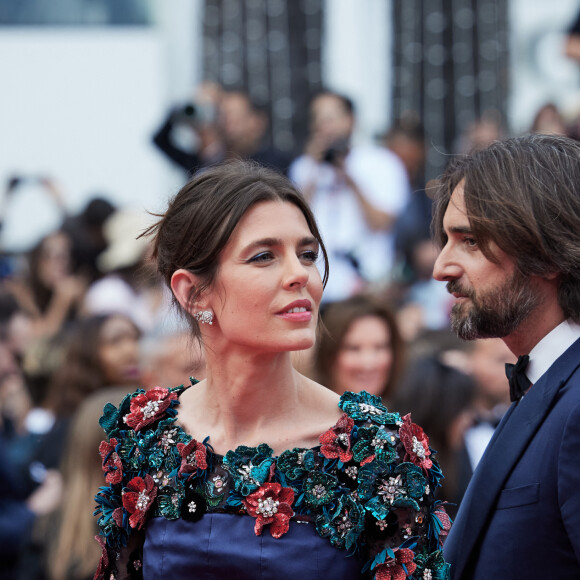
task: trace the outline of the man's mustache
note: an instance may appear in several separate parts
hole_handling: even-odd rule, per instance
[[[474,294],[472,290],[461,287],[461,286],[458,280],[452,280],[447,283],[446,288],[449,294],[456,293],[467,296],[468,298],[472,299],[474,298]]]

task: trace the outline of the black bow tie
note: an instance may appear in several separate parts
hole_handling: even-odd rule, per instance
[[[510,399],[512,402],[520,400],[532,384],[526,375],[525,370],[529,362],[529,355],[521,355],[515,364],[506,363],[505,366],[506,375],[509,381],[510,393]]]

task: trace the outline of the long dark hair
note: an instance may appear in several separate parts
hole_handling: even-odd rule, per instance
[[[453,192],[462,182],[468,221],[482,251],[490,261],[498,262],[490,248],[492,242],[513,259],[519,271],[525,276],[559,274],[558,302],[566,317],[580,323],[580,142],[561,136],[536,134],[496,142],[487,148],[454,160],[440,179],[435,198],[433,228],[434,237],[442,248],[446,241],[443,225],[443,218]]]
[[[213,284],[217,273],[220,255],[237,225],[249,209],[259,202],[277,200],[293,204],[301,211],[313,236],[317,239],[324,259],[323,283],[328,279],[328,263],[326,251],[313,214],[302,196],[287,178],[276,172],[250,161],[233,160],[214,166],[195,175],[177,194],[170,202],[167,211],[143,235],[154,235],[152,258],[156,260],[159,272],[169,287],[173,273],[179,269],[186,269],[199,277],[203,281],[189,298],[189,303],[193,304],[202,292]],[[185,311],[194,333],[199,336],[199,324]]]
[[[373,297],[360,294],[344,300],[330,304],[326,309],[322,318],[325,327],[318,337],[315,353],[315,372],[317,381],[330,388],[332,383],[332,371],[346,334],[356,320],[368,316],[376,317],[383,321],[389,330],[393,361],[388,379],[380,395],[388,401],[393,392],[403,368],[405,362],[404,349],[404,343],[399,331],[395,316],[388,306]]]
[[[67,417],[72,415],[83,400],[89,395],[102,388],[110,385],[99,357],[99,353],[103,327],[109,319],[124,315],[116,314],[99,315],[77,320],[70,328],[64,340],[65,342],[62,353],[62,363],[54,374],[49,385],[45,406],[61,417]]]

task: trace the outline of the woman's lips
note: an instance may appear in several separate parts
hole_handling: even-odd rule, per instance
[[[282,318],[297,322],[306,322],[312,320],[312,309],[310,300],[297,300],[289,304],[277,314]]]

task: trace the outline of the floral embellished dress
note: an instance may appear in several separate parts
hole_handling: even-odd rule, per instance
[[[439,548],[451,525],[443,505],[434,498],[442,476],[422,428],[384,407],[380,398],[366,393],[344,393],[338,406],[344,412],[336,424],[320,436],[320,446],[311,449],[295,448],[275,456],[267,443],[254,447],[241,446],[223,456],[213,453],[209,438],[196,442],[176,423],[181,387],[166,389],[160,387],[127,395],[118,408],[108,403],[100,422],[109,438],[99,446],[107,485],[99,489],[96,499],[102,557],[94,579],[226,579],[296,580],[372,578],[378,580],[445,580],[450,573]]]

